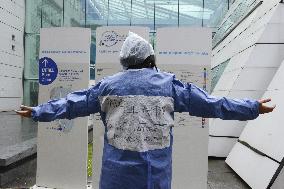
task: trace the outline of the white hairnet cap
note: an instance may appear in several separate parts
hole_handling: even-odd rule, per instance
[[[120,53],[120,61],[123,67],[127,67],[126,68],[133,65],[142,64],[147,57],[151,55],[154,55],[154,51],[152,45],[147,41],[138,35],[132,32],[129,32],[129,34],[122,46]]]

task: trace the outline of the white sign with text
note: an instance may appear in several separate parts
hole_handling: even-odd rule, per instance
[[[157,65],[161,70],[174,73],[179,80],[186,83],[192,83],[202,88],[207,91],[210,91],[211,80],[210,77],[211,63],[212,35],[210,29],[202,28],[159,28],[157,31],[157,44],[156,51]],[[175,126],[173,130],[173,136],[174,140],[173,145],[173,169],[172,188],[176,189],[190,188],[207,189],[208,156],[208,119],[193,117],[186,113],[175,113]]]
[[[145,39],[149,41],[149,28],[141,27],[130,27],[116,26],[110,27],[106,26],[97,28],[96,33],[96,38],[97,42],[96,47],[96,81],[99,81],[105,77],[112,75],[123,70],[119,60],[119,56],[120,50],[125,40],[128,35],[129,31],[136,33]],[[104,133],[105,129],[98,113],[95,116],[95,124],[93,130],[93,189],[99,189],[99,184],[102,162],[102,158],[104,143]]]
[[[73,120],[61,119],[48,123],[40,122],[38,126],[37,164],[37,170],[36,185],[44,187],[70,189],[79,189],[86,188],[87,182],[87,156],[88,136],[87,117],[82,118],[77,118]],[[39,79],[39,104],[46,102],[51,99],[56,99],[64,97],[69,93],[73,91],[88,88],[89,80],[90,47],[91,41],[91,30],[83,28],[44,28],[40,30]]]

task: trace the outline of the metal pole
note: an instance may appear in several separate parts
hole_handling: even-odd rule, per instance
[[[107,8],[108,12],[107,21],[107,27],[109,24],[109,14],[110,8],[109,7],[110,3],[109,0],[108,1],[108,10]]]
[[[180,25],[180,1],[178,0],[178,28]]]
[[[156,29],[156,18],[155,11],[156,13],[155,7],[156,9],[155,5],[155,1],[154,3],[154,32]]]
[[[65,11],[65,0],[63,0],[63,10],[62,8],[63,14],[63,27],[64,25],[64,19],[65,15],[64,17]]]
[[[132,11],[133,5],[132,6],[133,0],[131,0],[131,6],[130,19],[130,27],[132,24],[132,13],[133,9]]]
[[[85,29],[87,26],[86,27],[87,24],[87,0],[85,0]]]
[[[204,27],[204,16],[205,4],[205,0],[203,0],[203,8],[202,21],[202,27]]]

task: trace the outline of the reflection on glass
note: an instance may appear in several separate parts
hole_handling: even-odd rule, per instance
[[[108,18],[108,25],[130,25],[131,15],[131,0],[113,0],[109,1],[109,9]]]
[[[41,24],[43,28],[52,27],[58,27],[63,26],[63,0],[42,0],[41,11]]]
[[[40,38],[39,34],[26,34],[25,37],[25,58],[24,75],[24,79],[38,79],[38,68],[39,44]]]
[[[86,0],[86,11],[87,11],[86,15],[86,19],[87,27],[93,28],[91,29],[94,30],[99,26],[102,26],[107,25],[108,19],[108,9],[109,3],[108,5],[108,0]]]
[[[202,26],[202,21],[203,19],[207,19],[213,11],[209,9],[204,9],[203,6],[203,0],[198,0],[194,1],[180,1],[179,4],[179,20],[180,26]]]
[[[229,5],[227,0],[213,0],[215,1],[209,0],[205,0],[204,3],[204,26],[209,27],[216,27],[221,21],[224,17],[228,10]]]
[[[215,28],[220,22],[223,17],[234,0],[156,0],[26,0],[26,14],[25,37],[25,67],[24,71],[25,85],[25,94],[29,93],[29,82],[37,82],[38,74],[39,35],[40,28],[45,27],[86,27],[92,29],[91,59],[90,66],[90,78],[95,80],[96,38],[96,27],[109,25],[134,26],[145,26],[151,28],[150,40],[154,47],[156,46],[156,28],[161,27],[178,26],[201,26]],[[232,26],[236,21],[239,15],[243,15],[253,0],[246,0],[244,4],[240,4],[236,15],[233,15],[218,29],[215,40],[220,39]],[[24,99],[30,98],[26,95]]]
[[[144,0],[133,0],[132,3],[132,10],[131,25],[134,25],[145,26],[150,28],[150,30],[154,30],[154,1]]]
[[[25,32],[28,33],[39,33],[39,31],[41,27],[41,10],[42,0],[27,0],[26,3],[26,9],[25,26]]]
[[[24,83],[24,97],[23,102],[25,105],[33,107],[38,105],[38,95],[39,87],[38,80],[25,80]]]
[[[164,1],[160,0],[159,1],[155,1],[155,28],[170,26],[178,26],[178,0],[168,0]]]
[[[216,46],[223,38],[226,34],[230,32],[233,27],[249,13],[249,11],[253,9],[259,2],[261,0],[248,0],[244,1],[239,1],[234,3],[238,3],[238,4],[234,10],[225,22],[224,22],[219,26],[215,36],[214,37],[213,42],[213,46]]]
[[[84,27],[86,23],[85,22],[85,3],[87,2],[80,0],[65,0],[63,1],[64,5],[64,26],[75,27],[80,27],[80,26]]]
[[[211,93],[217,84],[224,71],[230,60],[229,58],[228,60],[220,64],[212,69],[211,72],[212,79],[211,86]]]
[[[94,31],[92,31],[91,46],[91,51],[90,66],[90,78],[91,80],[95,80],[95,70],[96,54],[96,32]]]

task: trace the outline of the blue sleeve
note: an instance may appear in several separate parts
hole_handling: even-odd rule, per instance
[[[242,121],[247,120],[252,120],[258,117],[259,113],[259,102],[254,100],[244,99],[229,99],[225,97],[221,98],[214,97],[209,95],[208,93],[203,90],[192,84],[184,84],[178,80],[174,78],[173,83],[173,91],[175,112],[189,112],[190,115],[199,117],[210,118],[219,118],[225,120],[238,120]]]
[[[32,119],[35,121],[45,122],[49,122],[58,119],[72,119],[78,117],[83,117],[100,111],[100,104],[99,100],[100,90],[100,86],[101,82],[89,89],[77,91],[70,93],[64,98],[57,99],[48,101],[48,102],[33,108],[32,113]]]

